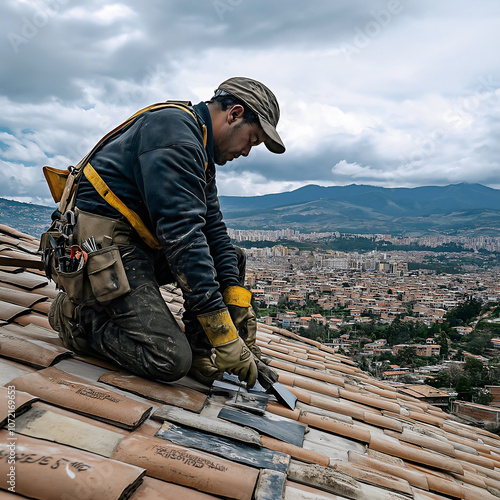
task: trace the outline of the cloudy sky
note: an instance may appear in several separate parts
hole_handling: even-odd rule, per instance
[[[278,129],[288,149],[284,155],[272,155],[261,145],[247,158],[241,158],[218,169],[220,195],[254,195],[288,191],[307,184],[333,185],[368,184],[389,187],[410,187],[475,182],[499,189],[500,127],[500,3],[496,0],[327,0],[140,0],[2,0],[0,7],[0,197],[52,205],[40,168],[46,164],[59,168],[77,163],[100,137],[139,108],[167,99],[208,100],[219,83],[231,76],[248,76],[262,81],[276,93],[282,111]]]

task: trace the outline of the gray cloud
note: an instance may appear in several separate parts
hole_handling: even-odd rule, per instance
[[[278,95],[283,115],[278,127],[288,147],[285,155],[271,155],[261,146],[248,157],[228,164],[218,171],[220,193],[247,195],[289,190],[311,182],[324,185],[359,183],[392,186],[412,186],[458,182],[477,182],[500,188],[496,173],[498,168],[500,105],[500,69],[496,49],[500,43],[500,5],[494,0],[474,4],[465,0],[422,1],[396,0],[351,0],[303,2],[296,0],[190,0],[146,0],[140,3],[130,0],[5,0],[0,7],[0,45],[2,52],[0,71],[0,196],[49,203],[50,197],[41,175],[42,164],[63,168],[78,161],[103,134],[142,106],[170,98],[198,100],[208,99],[216,85],[229,76],[246,75],[262,80]]]

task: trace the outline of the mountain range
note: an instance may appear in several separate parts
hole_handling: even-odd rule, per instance
[[[236,229],[253,229],[270,230],[290,228],[304,232],[332,232],[369,234],[378,233],[391,234],[422,235],[432,233],[499,236],[500,224],[500,191],[483,185],[462,183],[440,187],[434,186],[411,188],[385,188],[366,185],[331,186],[325,187],[310,185],[288,192],[250,197],[220,196],[220,203],[227,226]],[[37,237],[50,225],[50,214],[56,208],[17,202],[0,198],[0,222]]]
[[[385,188],[366,185],[356,185],[323,187],[315,185],[309,185],[290,192],[252,197],[220,196],[220,202],[226,225],[235,229],[260,229],[267,230],[288,228],[308,232],[375,233],[421,235],[438,232],[442,233],[470,235],[474,234],[497,235],[500,228],[500,191],[478,184],[461,183],[442,187],[434,186],[411,188]]]

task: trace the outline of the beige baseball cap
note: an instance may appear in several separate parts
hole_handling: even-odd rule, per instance
[[[276,129],[280,114],[279,106],[275,95],[263,84],[255,80],[244,77],[233,77],[220,84],[216,92],[220,90],[229,93],[247,105],[257,116],[261,126],[268,138],[265,142],[266,147],[272,152],[279,154],[284,153],[286,149]]]

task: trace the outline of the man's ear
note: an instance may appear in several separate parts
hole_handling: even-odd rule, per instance
[[[240,120],[242,119],[244,112],[244,107],[240,105],[235,105],[229,110],[228,115],[228,123],[231,124],[236,123]]]

